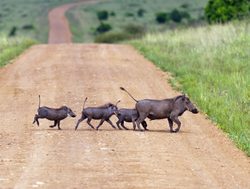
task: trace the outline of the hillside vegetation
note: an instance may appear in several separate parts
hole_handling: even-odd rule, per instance
[[[32,38],[38,41],[43,42],[47,42],[48,36],[48,11],[52,8],[63,4],[78,1],[76,0],[0,0],[0,30],[1,34],[10,37],[23,37]]]
[[[72,9],[67,12],[67,16],[69,20],[74,42],[93,42],[97,36],[103,35],[98,30],[99,26],[104,26],[101,24],[108,24],[111,28],[105,32],[110,33],[109,38],[117,38],[122,40],[128,38],[130,34],[134,32],[133,28],[138,27],[140,35],[146,32],[164,31],[167,29],[176,27],[179,25],[192,25],[203,20],[204,14],[204,8],[208,0],[196,0],[192,1],[186,0],[146,0],[110,0],[108,1],[103,1],[99,3],[79,6]],[[156,14],[163,14],[168,15],[172,12],[177,10],[185,15],[181,21],[177,22],[168,17],[165,22],[159,24],[156,20]],[[107,38],[107,34],[105,33],[105,37]]]
[[[208,115],[211,120],[217,124],[219,128],[226,132],[239,148],[243,150],[250,156],[250,60],[250,25],[249,21],[238,23],[232,23],[225,25],[218,25],[170,31],[160,34],[148,34],[142,40],[138,40],[131,42],[136,48],[163,70],[172,73],[173,77],[170,82],[177,88],[188,94],[203,112]]]
[[[0,68],[8,63],[13,59],[19,55],[25,50],[32,45],[36,43],[34,40],[32,40],[24,38],[15,38],[9,39],[5,37],[1,36],[3,37],[0,37]]]

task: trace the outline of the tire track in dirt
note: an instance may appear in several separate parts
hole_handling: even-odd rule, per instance
[[[0,188],[141,188],[249,188],[250,167],[248,158],[232,144],[228,138],[201,114],[197,115],[186,113],[181,118],[183,126],[178,134],[169,133],[169,129],[166,120],[156,121],[148,121],[150,132],[121,131],[112,129],[109,124],[104,124],[99,131],[91,130],[85,122],[81,123],[78,131],[73,131],[77,119],[69,118],[61,123],[62,131],[49,128],[50,122],[45,120],[41,120],[41,127],[33,127],[31,123],[38,104],[38,94],[41,94],[42,105],[57,107],[64,104],[68,105],[80,116],[84,98],[88,95],[87,107],[102,104],[106,102],[115,102],[121,98],[120,107],[134,107],[134,101],[120,90],[120,86],[126,87],[137,99],[150,98],[165,98],[172,97],[178,94],[167,84],[167,76],[135,51],[132,47],[124,45],[99,45],[89,44],[85,45],[67,44],[63,45],[38,45],[33,47],[20,57],[12,64],[0,69],[0,94],[1,132],[0,143],[1,147],[0,166]],[[114,116],[111,121],[117,121]],[[131,124],[126,125],[132,129]]]

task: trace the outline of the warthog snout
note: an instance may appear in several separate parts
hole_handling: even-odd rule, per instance
[[[76,117],[76,115],[69,107],[68,110],[68,115],[70,115],[72,117]]]
[[[198,110],[194,105],[193,103],[192,105],[192,103],[189,99],[188,97],[184,96],[183,100],[185,101],[186,107],[189,111],[195,114],[197,114],[199,111]]]
[[[191,111],[191,112],[195,114],[199,113],[198,109],[196,108]]]

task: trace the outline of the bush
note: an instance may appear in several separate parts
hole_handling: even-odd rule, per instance
[[[96,37],[95,40],[96,43],[114,43],[122,41],[131,39],[132,38],[131,35],[123,32],[117,33],[113,33],[109,32],[107,33],[101,34]]]
[[[246,16],[249,15],[250,11],[250,1],[248,0],[209,0],[207,5],[205,9],[205,14],[206,18],[209,23],[224,23],[234,19],[241,19]]]
[[[145,33],[145,28],[143,26],[131,24],[129,24],[124,27],[124,32],[128,33],[137,37],[137,36],[144,35]]]
[[[170,14],[170,19],[173,20],[173,21],[178,23],[181,22],[182,18],[181,12],[176,9],[174,9]]]
[[[139,9],[137,12],[137,14],[139,17],[143,17],[145,12],[147,12],[143,9]]]
[[[21,28],[25,30],[30,30],[34,29],[34,26],[32,25],[25,25]]]
[[[97,16],[100,21],[105,20],[107,20],[109,15],[109,13],[105,10],[101,11],[99,11],[97,12]]]
[[[168,14],[167,13],[159,12],[161,13],[157,13],[156,16],[156,21],[161,24],[165,23],[168,19]]]
[[[134,17],[134,14],[130,12],[128,12],[124,14],[126,15],[124,16],[129,17]]]
[[[13,26],[10,31],[9,33],[9,37],[14,37],[15,36],[17,31],[17,27],[15,26]]]
[[[189,4],[187,3],[185,3],[181,5],[182,8],[187,9],[189,6]]]
[[[110,11],[110,16],[116,16],[116,13],[112,11],[111,13]]]
[[[111,25],[103,23],[101,23],[96,29],[97,32],[100,33],[104,33],[110,31],[112,29]]]
[[[183,20],[184,18],[188,20],[191,18],[191,17],[189,13],[185,11],[181,11],[180,13]]]

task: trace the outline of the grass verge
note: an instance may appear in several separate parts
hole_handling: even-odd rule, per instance
[[[189,95],[193,101],[195,101],[201,110],[208,115],[211,120],[217,124],[219,128],[226,132],[239,148],[246,152],[247,155],[250,156],[250,60],[250,28],[249,21],[245,22],[211,26],[181,30],[170,31],[163,34],[152,34],[146,35],[143,39],[129,42],[134,46],[147,58],[153,62],[163,70],[172,73],[174,77],[171,82],[175,87]]]
[[[2,67],[10,62],[10,60],[14,59],[16,57],[21,54],[21,53],[32,45],[36,43],[34,40],[27,39],[23,38],[18,38],[8,39],[4,37],[0,37],[0,67]]]

